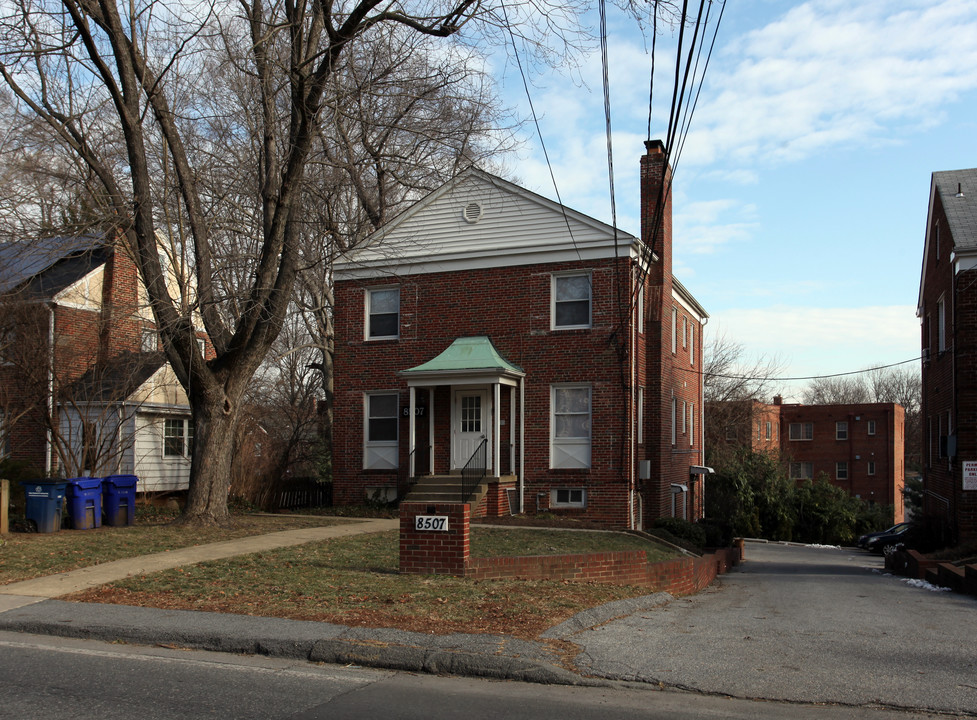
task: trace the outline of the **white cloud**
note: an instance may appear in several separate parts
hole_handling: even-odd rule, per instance
[[[907,122],[919,125],[939,122],[938,108],[977,86],[977,3],[958,0],[842,2],[838,0],[812,0],[794,7],[776,20],[733,41],[713,61],[707,78],[706,101],[697,112],[683,161],[700,165],[726,158],[735,162],[753,159],[795,161],[847,142],[892,142]]]
[[[791,374],[815,375],[862,370],[867,366],[860,358],[876,358],[868,363],[884,364],[906,360],[920,356],[919,323],[913,306],[820,307],[776,305],[763,308],[725,310],[711,319],[724,333],[755,353],[770,356],[783,355],[785,349],[804,357],[804,362],[792,362]],[[718,329],[709,328],[710,333]]]

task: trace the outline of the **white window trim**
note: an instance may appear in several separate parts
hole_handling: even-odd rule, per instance
[[[867,461],[867,475],[872,476],[876,475],[876,465],[875,461]]]
[[[682,342],[683,348],[688,348],[689,321],[687,316],[683,316],[683,332],[682,336],[683,344]]]
[[[691,323],[689,327],[690,336],[689,341],[689,348],[690,366],[694,366],[695,362],[695,331],[694,333],[695,324]]]
[[[363,469],[397,469],[399,465],[399,390],[379,390],[363,392]],[[393,417],[397,419],[397,439],[390,441],[369,441],[370,399],[378,396],[395,396],[397,400],[397,409]],[[382,461],[384,455],[390,456],[390,449],[393,449],[393,460]]]
[[[876,436],[876,420],[867,420],[867,434],[870,436]]]
[[[549,465],[551,469],[589,469],[592,464],[593,418],[593,392],[591,383],[565,383],[550,385],[550,406],[549,410],[550,428],[550,461]],[[587,426],[589,431],[587,436],[556,438],[556,395],[558,390],[568,390],[570,389],[586,389],[588,393],[588,419]],[[573,464],[558,463],[556,458],[557,449],[564,449],[564,455],[576,458],[577,462]],[[574,447],[578,452],[573,452]]]
[[[550,317],[551,321],[550,326],[552,331],[584,329],[588,329],[592,327],[593,321],[593,312],[594,300],[592,271],[578,271],[551,273]],[[586,324],[566,325],[557,325],[556,318],[556,310],[557,278],[583,276],[587,277],[589,290],[588,307],[588,319]]]
[[[390,286],[372,287],[365,289],[364,305],[364,339],[368,341],[391,340],[399,339],[399,334],[401,315],[401,298],[399,285],[388,285]],[[374,336],[370,334],[371,328],[371,314],[373,293],[392,290],[396,290],[398,294],[397,323],[397,331],[391,335],[378,335]]]
[[[164,417],[161,428],[162,434],[162,442],[160,447],[161,457],[168,460],[177,459],[190,459],[192,452],[192,437],[190,431],[190,424],[193,418],[177,417]],[[182,424],[181,433],[181,437],[183,448],[182,453],[174,454],[167,453],[167,435],[166,428],[168,422],[178,422]]]
[[[555,508],[587,508],[587,493],[586,488],[572,487],[560,487],[558,488],[552,488],[550,492],[550,507]],[[558,497],[561,492],[570,494],[580,492],[580,500],[570,499],[564,502],[559,501]]]
[[[637,320],[637,330],[639,334],[643,334],[645,331],[645,294],[644,285],[642,282],[638,287],[637,310],[638,315]]]
[[[847,440],[849,436],[849,430],[847,421],[836,421],[836,440]]]
[[[947,349],[946,344],[946,313],[945,298],[941,296],[938,301],[937,305],[938,325],[938,351],[942,353]]]
[[[677,437],[676,433],[677,429],[677,400],[673,394],[671,401],[671,445],[675,446]]]
[[[690,447],[694,445],[694,438],[695,416],[694,410],[695,408],[695,404],[690,402],[689,407],[689,443]]]
[[[789,441],[813,441],[813,423],[806,423],[800,422],[798,423],[789,423]],[[806,427],[810,427],[811,432],[809,437],[804,437]],[[800,431],[799,435],[795,437],[794,428],[799,427]]]
[[[840,461],[835,463],[836,466],[835,473],[836,480],[849,480],[849,469],[847,461]]]
[[[671,351],[673,354],[677,353],[677,330],[678,312],[677,308],[673,306],[671,309]]]
[[[637,429],[636,433],[637,437],[637,443],[640,444],[644,443],[644,425],[643,421],[644,409],[644,397],[645,389],[642,385],[638,387],[637,402]]]

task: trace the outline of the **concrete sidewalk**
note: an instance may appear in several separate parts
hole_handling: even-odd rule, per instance
[[[123,559],[48,576],[0,586],[0,612],[43,600],[58,597],[130,577],[208,561],[249,554],[333,538],[395,530],[399,527],[398,519],[372,519],[329,526],[290,530],[171,550],[154,554]]]
[[[378,519],[326,527],[293,530],[226,541],[116,561],[41,578],[0,586],[0,630],[68,637],[271,656],[423,672],[442,673],[537,682],[581,685],[604,684],[608,681],[586,679],[559,666],[559,654],[550,643],[525,641],[510,637],[475,634],[434,635],[391,629],[356,628],[325,623],[180,610],[165,610],[108,604],[63,602],[52,598],[133,576],[211,560],[254,553],[321,540],[398,529],[399,519]],[[587,622],[601,622],[638,610],[649,603],[636,599],[589,611]],[[581,623],[571,623],[572,631],[578,631]]]

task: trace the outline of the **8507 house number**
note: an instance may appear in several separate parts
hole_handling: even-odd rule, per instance
[[[423,516],[419,515],[415,517],[415,531],[434,531],[439,532],[448,530],[448,516]]]

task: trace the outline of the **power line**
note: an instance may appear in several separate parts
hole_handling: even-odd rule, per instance
[[[522,81],[544,157],[564,220],[567,228],[570,239],[579,260],[581,255],[571,228],[565,206],[562,200],[551,162],[548,153],[532,99],[527,78],[520,58],[514,35],[509,21],[505,2],[500,2],[506,30],[513,48],[513,53]]]
[[[689,368],[677,368],[682,371],[705,377],[739,380],[749,380],[761,382],[787,382],[824,379],[862,374],[904,365],[910,363],[922,361],[925,357],[921,355],[906,360],[859,370],[831,374],[793,377],[747,376],[730,375],[719,373],[715,373]]]

